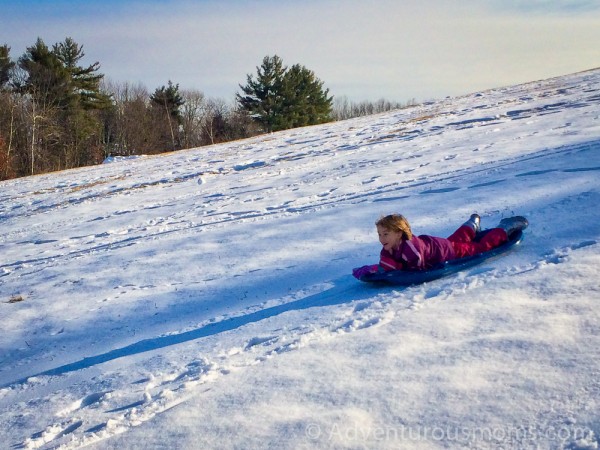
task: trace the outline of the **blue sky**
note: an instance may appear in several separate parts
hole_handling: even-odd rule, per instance
[[[141,83],[151,91],[171,80],[182,88],[200,90],[208,96],[232,100],[249,73],[254,73],[265,55],[279,55],[287,65],[300,64],[314,71],[334,96],[344,96],[357,101],[383,98],[403,102],[413,98],[419,101],[556,76],[600,66],[600,0],[372,0],[168,0],[134,1],[0,0],[0,44],[8,44],[15,59],[40,37],[50,46],[69,37],[84,46],[86,63],[100,62],[102,71],[111,81]]]

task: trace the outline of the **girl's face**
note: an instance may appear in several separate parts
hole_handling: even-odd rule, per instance
[[[391,253],[395,248],[399,247],[402,241],[403,233],[389,230],[380,226],[377,226],[377,230],[379,237],[380,242],[383,246],[385,250]]]

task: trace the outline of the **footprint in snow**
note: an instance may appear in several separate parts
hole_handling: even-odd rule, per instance
[[[457,187],[449,187],[451,188],[433,189],[429,190],[420,192],[421,195],[427,194],[431,194],[446,193],[455,191],[461,189]]]
[[[22,443],[22,448],[39,448],[46,444],[72,433],[83,425],[83,421],[75,419],[73,419],[62,423],[54,424],[49,426],[41,432],[36,433]]]
[[[78,410],[95,405],[100,404],[104,399],[109,397],[112,391],[106,391],[100,392],[93,393],[74,402],[66,408],[58,413],[59,416],[67,416]]]
[[[247,350],[251,348],[256,346],[265,344],[266,345],[271,344],[277,341],[279,337],[275,336],[268,336],[264,337],[256,337],[252,338],[245,343],[244,349]]]
[[[502,179],[498,180],[495,180],[487,182],[476,184],[469,187],[467,188],[470,189],[471,189],[483,187],[490,186],[504,182],[507,179]]]

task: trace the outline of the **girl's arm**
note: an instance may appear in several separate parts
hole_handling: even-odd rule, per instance
[[[383,248],[380,254],[380,266],[384,271],[399,270],[422,270],[424,267],[424,262],[420,252],[417,247],[420,244],[414,239],[404,241],[398,250],[394,252],[395,257]]]
[[[401,257],[403,261],[404,268],[408,270],[420,270],[424,269],[425,263],[421,254],[421,253],[415,244],[419,245],[419,241],[414,238],[413,239],[404,241],[401,250]]]
[[[382,249],[380,256],[380,260],[379,265],[384,271],[399,270],[403,270],[403,264],[401,261],[397,261],[392,257],[390,253]]]

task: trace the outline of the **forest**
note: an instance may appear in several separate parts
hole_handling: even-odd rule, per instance
[[[314,72],[299,64],[287,67],[278,56],[266,56],[253,74],[246,75],[246,84],[240,84],[233,105],[223,99],[206,97],[200,89],[182,89],[171,80],[151,92],[145,85],[111,81],[100,72],[100,62],[89,65],[81,64],[85,54],[82,46],[70,38],[49,47],[40,37],[19,58],[13,60],[9,44],[0,45],[0,181],[20,177],[102,163],[109,156],[149,155],[209,145],[287,129],[378,113],[410,105],[385,100],[353,102],[344,97],[334,98]]]

